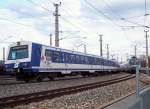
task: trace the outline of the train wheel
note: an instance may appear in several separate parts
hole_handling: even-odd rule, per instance
[[[38,77],[37,80],[37,82],[42,82],[43,79],[40,77]]]
[[[48,76],[49,80],[54,80],[54,77]]]
[[[29,83],[30,79],[28,78],[27,77],[24,81],[27,83]]]

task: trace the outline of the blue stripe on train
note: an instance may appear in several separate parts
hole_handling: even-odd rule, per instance
[[[40,70],[105,70],[103,68],[101,69],[75,69],[67,68],[69,69],[63,68],[65,69],[61,68],[62,69],[58,68],[57,69],[51,68],[33,68],[32,67],[33,71],[37,69]],[[109,70],[113,70],[111,69],[106,69]]]

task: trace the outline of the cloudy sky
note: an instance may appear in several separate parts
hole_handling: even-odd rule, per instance
[[[64,40],[60,40],[60,47],[65,49],[76,50],[83,52],[83,46],[77,47],[82,44],[87,44],[87,53],[99,55],[99,34],[103,34],[103,52],[106,57],[106,44],[109,44],[110,50],[110,55],[121,58],[121,57],[125,60],[127,56],[134,55],[134,46],[137,45],[137,54],[140,55],[145,53],[145,37],[144,30],[143,26],[145,25],[150,26],[149,15],[146,17],[144,17],[145,11],[145,5],[144,0],[0,0],[0,58],[2,58],[2,48],[8,46],[11,42],[15,42],[21,40],[31,41],[41,43],[49,46],[49,34],[52,33],[53,35],[53,47],[54,45],[54,30],[55,24],[54,26],[55,20],[53,14],[55,10],[53,3],[57,3],[61,2],[61,6],[59,8],[59,13],[61,16],[59,17],[60,23],[59,25],[60,29],[60,39],[62,38]],[[146,14],[150,14],[150,0],[147,0],[147,5]]]

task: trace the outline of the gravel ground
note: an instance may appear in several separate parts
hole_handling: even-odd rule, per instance
[[[28,104],[30,105],[24,105],[15,107],[12,109],[99,109],[102,105],[114,100],[130,93],[134,91],[135,89],[135,79],[133,79],[126,81],[122,82],[107,86],[94,89],[78,93],[77,94],[67,95],[57,98],[55,98],[51,100],[45,100],[40,102],[34,103]],[[141,83],[142,88],[145,85]]]
[[[126,81],[119,83],[118,83],[111,85],[98,88],[86,91],[75,94],[67,95],[61,97],[55,98],[51,100],[45,100],[40,102],[34,103],[28,104],[30,105],[24,105],[15,107],[12,109],[98,109],[103,105],[109,102],[119,98],[132,92],[135,91],[135,79],[131,79],[131,80]],[[146,81],[146,83],[150,82],[148,77],[144,75],[141,76],[142,81]],[[143,85],[145,84],[141,83],[141,87],[145,86]]]
[[[46,82],[34,83],[21,84],[7,85],[0,85],[0,98],[10,96],[24,94],[30,93],[43,91],[55,89],[68,87],[70,86],[74,86],[83,84],[92,83],[98,81],[102,81],[114,78],[114,77],[119,76],[128,75],[124,73],[123,75],[121,74],[108,75],[96,77],[82,78],[76,79],[62,80],[64,81],[60,80]]]

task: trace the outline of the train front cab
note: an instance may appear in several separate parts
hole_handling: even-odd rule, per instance
[[[32,47],[32,43],[30,42],[16,42],[18,43],[11,44],[8,48],[7,60],[5,62],[6,71],[10,72],[18,78],[16,79],[21,79],[24,75],[25,77],[26,72],[32,72],[31,69],[32,64],[31,61],[32,54],[31,56]]]

